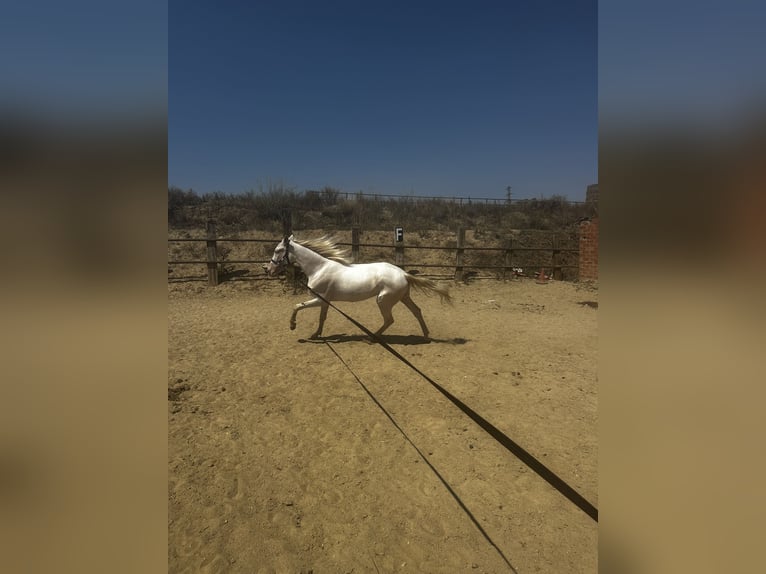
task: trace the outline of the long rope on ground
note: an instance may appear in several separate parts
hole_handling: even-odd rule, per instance
[[[372,393],[331,344],[328,340],[324,342],[352,375],[366,393],[414,449],[420,457],[437,477],[443,485],[487,541],[498,553],[512,571],[517,574],[517,570],[481,525],[472,513],[463,502],[458,495],[447,482],[391,415]]]
[[[417,373],[449,400],[486,432],[559,492],[589,516],[593,521],[598,522],[598,509],[586,499],[565,481],[520,445],[513,440],[423,372],[376,334],[306,285],[307,289],[314,295],[323,301],[364,332],[385,349]]]

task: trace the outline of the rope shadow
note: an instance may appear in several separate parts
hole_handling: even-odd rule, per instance
[[[405,346],[418,345],[424,345],[433,343],[457,345],[461,345],[465,344],[470,340],[462,338],[443,339],[435,338],[426,338],[422,336],[414,335],[382,335],[378,337],[386,343],[390,345],[401,345]],[[298,339],[299,343],[324,343],[373,342],[368,335],[360,334],[340,334],[324,336],[316,339]]]

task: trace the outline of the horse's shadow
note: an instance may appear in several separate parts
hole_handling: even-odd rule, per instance
[[[415,345],[421,345],[435,343],[458,345],[466,344],[468,339],[458,338],[447,339],[431,338],[415,335],[380,335],[379,338],[384,342],[390,345],[402,345],[406,346]],[[313,339],[298,339],[299,343],[333,343],[364,342],[371,343],[375,341],[370,336],[363,334],[339,334],[324,336]]]

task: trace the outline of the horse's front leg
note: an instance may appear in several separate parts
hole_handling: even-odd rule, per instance
[[[315,307],[321,305],[322,305],[322,301],[318,297],[311,300],[297,304],[294,308],[291,316],[290,323],[290,330],[294,330],[296,327],[296,318],[298,311],[307,308]]]
[[[323,328],[329,308],[329,304],[322,302],[320,311],[319,322],[317,329],[310,337],[312,339],[320,338]]]

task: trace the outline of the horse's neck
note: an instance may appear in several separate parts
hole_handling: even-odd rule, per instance
[[[294,242],[291,243],[293,250],[294,259],[301,269],[307,276],[312,274],[322,266],[331,262],[330,260],[325,258],[312,250]]]

